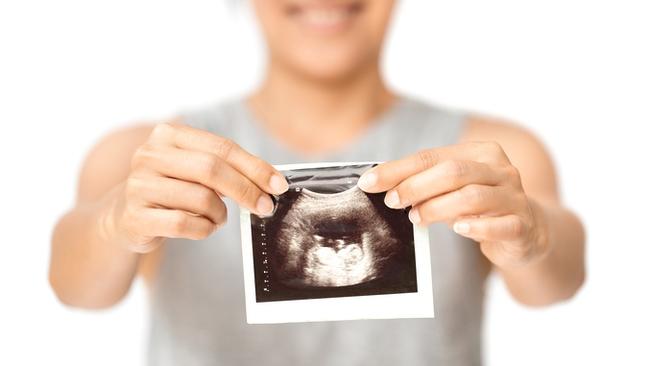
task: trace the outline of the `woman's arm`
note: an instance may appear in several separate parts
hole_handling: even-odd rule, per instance
[[[555,203],[543,204],[531,199],[537,217],[545,221],[547,237],[541,246],[547,247],[537,260],[532,260],[524,265],[502,266],[496,268],[502,276],[512,296],[521,303],[531,306],[542,306],[571,298],[583,284],[585,276],[584,259],[584,246],[585,236],[581,222],[572,212]]]
[[[123,183],[130,173],[130,161],[135,150],[145,142],[151,131],[152,126],[141,126],[117,132],[107,136],[95,146],[85,160],[79,179],[76,206],[60,219],[55,228],[52,239],[49,278],[52,287],[60,301],[68,305],[89,308],[98,308],[107,307],[119,301],[128,291],[137,270],[140,254],[129,250],[124,246],[116,245],[104,226],[111,207],[122,190]]]
[[[137,271],[142,254],[154,252],[168,238],[203,239],[225,222],[227,212],[221,196],[228,197],[255,213],[264,214],[274,209],[269,193],[279,194],[287,190],[286,180],[271,165],[248,153],[231,141],[204,131],[177,124],[161,124],[154,127],[138,127],[116,133],[107,137],[95,147],[87,159],[82,170],[76,206],[60,220],[54,231],[49,276],[51,285],[61,301],[69,305],[90,308],[102,308],[116,303],[126,294]]]
[[[576,292],[584,280],[584,235],[581,223],[571,212],[563,207],[559,199],[554,169],[549,156],[536,138],[522,129],[506,123],[476,117],[469,120],[460,144],[421,151],[403,159],[384,163],[364,174],[359,183],[360,187],[369,192],[386,192],[386,205],[396,208],[413,206],[409,215],[412,221],[420,225],[428,225],[435,222],[447,222],[457,233],[477,241],[484,255],[502,275],[513,297],[526,305],[545,305],[568,298]]]
[[[585,244],[585,233],[580,219],[568,209],[563,206],[558,189],[557,178],[552,160],[542,143],[528,131],[511,124],[482,117],[474,117],[469,120],[462,141],[495,141],[499,143],[512,163],[519,171],[523,188],[530,202],[530,206],[544,233],[539,246],[542,247],[540,255],[523,266],[495,266],[496,270],[501,274],[511,294],[521,303],[531,306],[541,306],[572,297],[583,284],[585,277],[584,248]]]

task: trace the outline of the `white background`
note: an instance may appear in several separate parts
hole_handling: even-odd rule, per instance
[[[538,311],[516,306],[497,279],[490,280],[485,333],[485,358],[488,365],[650,364],[648,349],[650,322],[650,241],[647,235],[650,180],[648,176],[650,150],[646,125],[650,122],[650,8],[645,0],[433,1],[403,0],[387,48],[386,71],[392,86],[432,101],[518,120],[539,134],[552,151],[560,171],[565,202],[582,216],[588,229],[588,281],[575,300]],[[140,283],[117,308],[101,312],[71,311],[58,304],[46,281],[50,234],[57,217],[73,203],[76,175],[85,152],[106,132],[132,121],[169,116],[178,110],[248,91],[260,77],[263,54],[247,9],[230,9],[225,0],[136,0],[90,1],[3,0],[0,4],[0,126],[2,250],[0,254],[0,364],[137,365],[144,361],[147,323],[146,293]]]

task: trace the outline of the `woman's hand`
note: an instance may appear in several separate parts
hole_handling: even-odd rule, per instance
[[[541,258],[548,252],[547,230],[540,209],[524,192],[518,170],[511,163],[499,144],[479,142],[425,150],[403,159],[383,163],[365,173],[359,180],[359,187],[367,192],[386,192],[385,203],[392,208],[404,208],[410,206],[409,218],[415,224],[424,226],[437,222],[446,222],[459,234],[479,242],[482,251],[489,260],[499,267],[519,266]]]
[[[228,197],[255,213],[267,214],[273,211],[273,203],[268,194],[280,194],[287,190],[288,185],[284,177],[269,164],[245,151],[233,142],[205,131],[194,129],[184,125],[160,124],[154,128],[146,143],[137,149],[132,159],[130,173],[124,184],[120,186],[103,221],[104,233],[124,244],[132,251],[143,253],[153,250],[166,238],[203,239],[226,222],[227,212],[222,197]]]

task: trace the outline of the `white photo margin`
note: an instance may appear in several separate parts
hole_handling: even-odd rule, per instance
[[[409,293],[374,295],[313,299],[292,300],[261,302],[256,302],[255,276],[253,258],[250,211],[240,207],[240,216],[242,251],[245,289],[247,323],[254,324],[331,321],[369,319],[420,318],[433,318],[434,314],[428,229],[413,225],[417,286],[417,292]],[[328,163],[315,163],[274,165],[280,171],[313,168],[379,163],[377,162],[330,162]]]

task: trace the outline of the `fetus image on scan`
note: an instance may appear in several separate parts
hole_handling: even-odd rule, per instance
[[[278,198],[274,215],[262,218],[253,215],[252,225],[257,301],[268,301],[413,292],[417,291],[413,233],[407,210],[393,210],[383,205],[384,194],[367,194],[355,186],[359,176],[369,166],[350,166],[334,168],[319,168],[288,176],[290,190]]]

